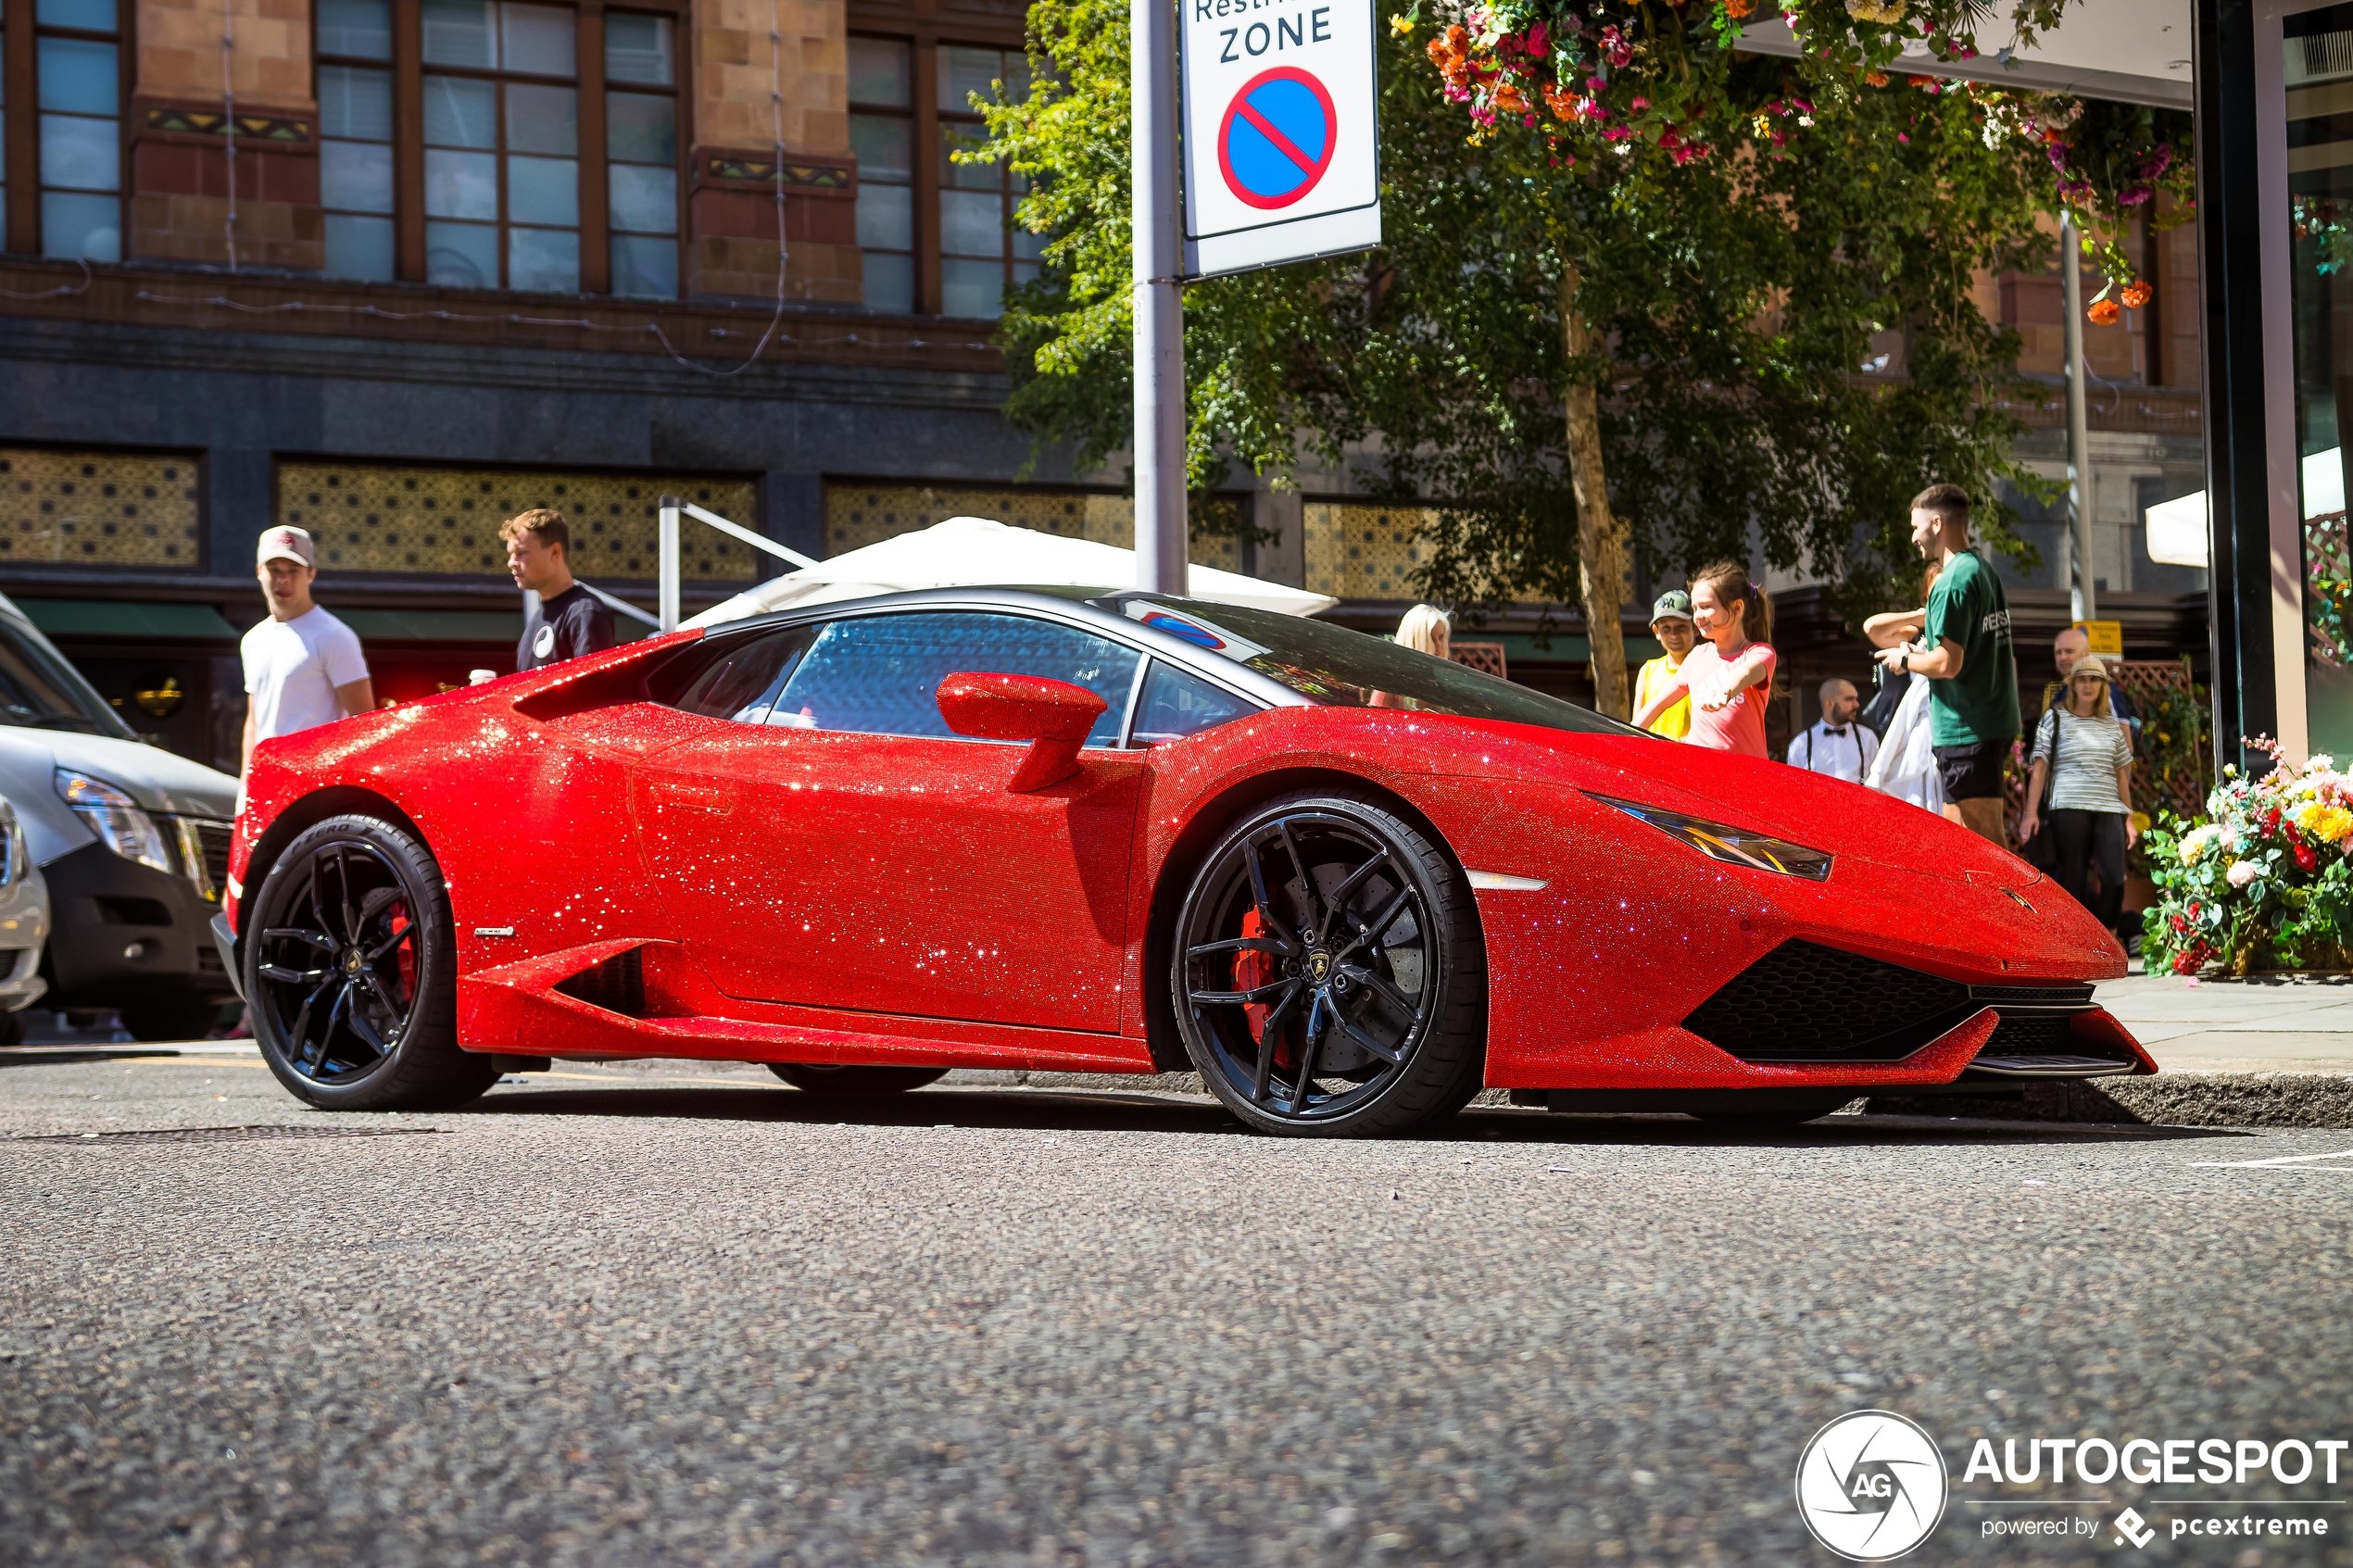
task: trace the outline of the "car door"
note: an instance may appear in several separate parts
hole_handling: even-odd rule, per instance
[[[749,639],[682,696],[681,703],[731,720],[639,765],[635,813],[652,875],[678,912],[683,944],[722,991],[748,1000],[1113,1033],[1118,1024],[1130,860],[1143,768],[1135,754],[1115,750],[1140,658],[1133,648],[1070,624],[1011,612],[922,610],[854,616]],[[952,735],[936,703],[939,681],[959,671],[1041,676],[1087,687],[1107,703],[1075,776],[1031,793],[1007,790],[1024,746]]]

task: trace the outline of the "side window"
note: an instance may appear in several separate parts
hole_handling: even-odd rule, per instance
[[[1156,660],[1147,675],[1140,696],[1133,738],[1139,746],[1164,744],[1259,711],[1256,706],[1167,662]]]
[[[677,696],[666,698],[670,705],[690,712],[754,725],[767,723],[776,695],[815,639],[812,628],[800,627],[732,641],[717,657],[690,675]]]
[[[937,689],[948,674],[963,671],[1029,675],[1078,684],[1104,698],[1106,709],[1085,743],[1091,746],[1116,746],[1139,655],[1133,648],[1075,628],[1012,614],[946,612],[879,615],[828,622],[774,702],[773,723],[860,733],[953,738],[937,708]]]

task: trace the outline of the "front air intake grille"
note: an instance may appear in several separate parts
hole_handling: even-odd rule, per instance
[[[552,990],[605,1010],[635,1018],[643,1018],[646,1010],[642,949],[634,947],[559,982]]]
[[[1684,1021],[1684,1027],[1742,1060],[1890,1060],[1907,1054],[1934,1036],[1918,1033],[1925,1024],[1968,1006],[1970,988],[1964,984],[1801,940],[1780,944],[1715,993]]]
[[[1973,985],[1806,941],[1793,939],[1779,946],[1716,992],[1684,1021],[1684,1026],[1736,1058],[1751,1061],[1893,1061],[1904,1059],[1990,1005],[2001,1010],[1996,1039],[2023,1041],[2054,1036],[2058,1043],[2039,1047],[2058,1055],[2071,1031],[2071,1015],[2093,1005],[2089,985]]]
[[[2005,1013],[1981,1054],[1995,1058],[2072,1055],[2081,1054],[2081,1047],[2073,1042],[2073,1015],[2066,1012]]]

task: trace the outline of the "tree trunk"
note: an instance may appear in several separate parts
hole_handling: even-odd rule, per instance
[[[1620,619],[1624,592],[1625,560],[1621,532],[1612,513],[1606,489],[1598,417],[1598,389],[1592,381],[1573,371],[1565,389],[1567,450],[1577,511],[1581,607],[1586,620],[1595,709],[1621,721],[1629,717],[1629,691]],[[1558,297],[1566,349],[1572,361],[1589,353],[1592,342],[1577,299],[1582,275],[1574,261],[1565,259]]]

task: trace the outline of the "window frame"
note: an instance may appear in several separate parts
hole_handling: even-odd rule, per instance
[[[1019,55],[1026,51],[1026,38],[1016,26],[992,36],[987,25],[964,18],[945,28],[926,16],[885,2],[851,7],[848,22],[848,34],[904,44],[911,51],[911,106],[849,105],[849,112],[909,114],[913,125],[912,171],[915,271],[914,315],[944,317],[944,274],[940,211],[943,124],[976,124],[976,117],[964,110],[943,111],[939,105],[939,49],[961,47]],[[1002,255],[1006,282],[1012,282],[1013,262],[1011,215],[1019,196],[1010,191],[1010,175],[1000,172],[1007,231]]]
[[[1138,656],[1114,742],[1106,746],[1085,746],[1082,750],[1140,754],[1157,747],[1137,744],[1134,731],[1145,682],[1156,662],[1227,692],[1263,711],[1273,706],[1308,706],[1304,699],[1287,692],[1288,703],[1275,703],[1213,671],[1175,657],[1151,640],[1122,634],[1122,629],[1081,614],[1061,616],[1029,604],[930,601],[869,608],[844,614],[840,606],[813,607],[806,612],[714,629],[689,649],[682,649],[676,662],[648,673],[648,700],[683,712],[676,700],[707,671],[732,652],[738,640],[800,632],[821,633],[830,622],[905,614],[952,614],[1012,616],[1080,632],[1127,649]],[[699,714],[718,723],[733,723],[786,735],[817,733],[886,739],[905,737],[850,731],[805,731],[797,726],[764,721],[760,725]],[[1018,744],[952,735],[941,738],[988,745]]]
[[[132,118],[138,42],[136,0],[116,0],[116,26],[110,33],[39,23],[36,0],[0,0],[0,71],[5,71],[5,105],[0,110],[5,119],[5,243],[7,253],[37,257],[43,252],[38,43],[44,36],[107,43],[116,49],[117,200],[120,261],[134,259],[131,222]]]
[[[849,35],[850,42],[862,38],[900,45],[908,51],[909,102],[902,105],[884,105],[845,97],[848,117],[887,117],[904,121],[909,132],[909,167],[906,186],[910,203],[910,257],[913,277],[911,303],[912,314],[931,314],[925,307],[927,297],[937,297],[937,279],[927,285],[925,266],[926,234],[937,228],[936,212],[927,225],[924,195],[923,119],[921,88],[923,44],[906,35],[853,29]],[[862,192],[870,181],[862,165],[857,172],[858,188]],[[873,182],[879,187],[902,188],[887,181]],[[879,254],[900,254],[883,247],[871,247]],[[862,258],[869,249],[861,244],[862,280]]]
[[[335,55],[321,48],[317,26],[311,29],[314,93],[321,68],[342,66],[390,70],[393,83],[395,279],[405,283],[428,282],[425,204],[424,81],[427,74],[525,84],[570,86],[576,94],[576,156],[578,173],[579,295],[603,298],[651,299],[658,296],[612,295],[606,97],[609,90],[671,95],[674,107],[676,217],[673,238],[676,246],[681,299],[686,296],[694,86],[691,9],[686,0],[632,0],[610,6],[601,0],[536,0],[533,3],[564,5],[575,13],[574,73],[568,80],[497,68],[427,64],[422,56],[422,0],[390,0],[392,49],[390,60]],[[668,19],[672,31],[673,82],[666,86],[631,82],[611,88],[605,72],[606,17],[610,12],[656,16]],[[508,276],[507,233],[516,225],[507,214],[504,91],[498,99],[500,216],[493,226],[498,233],[500,278]],[[484,292],[515,292],[503,280]],[[30,4],[31,0],[0,0],[0,4]]]

